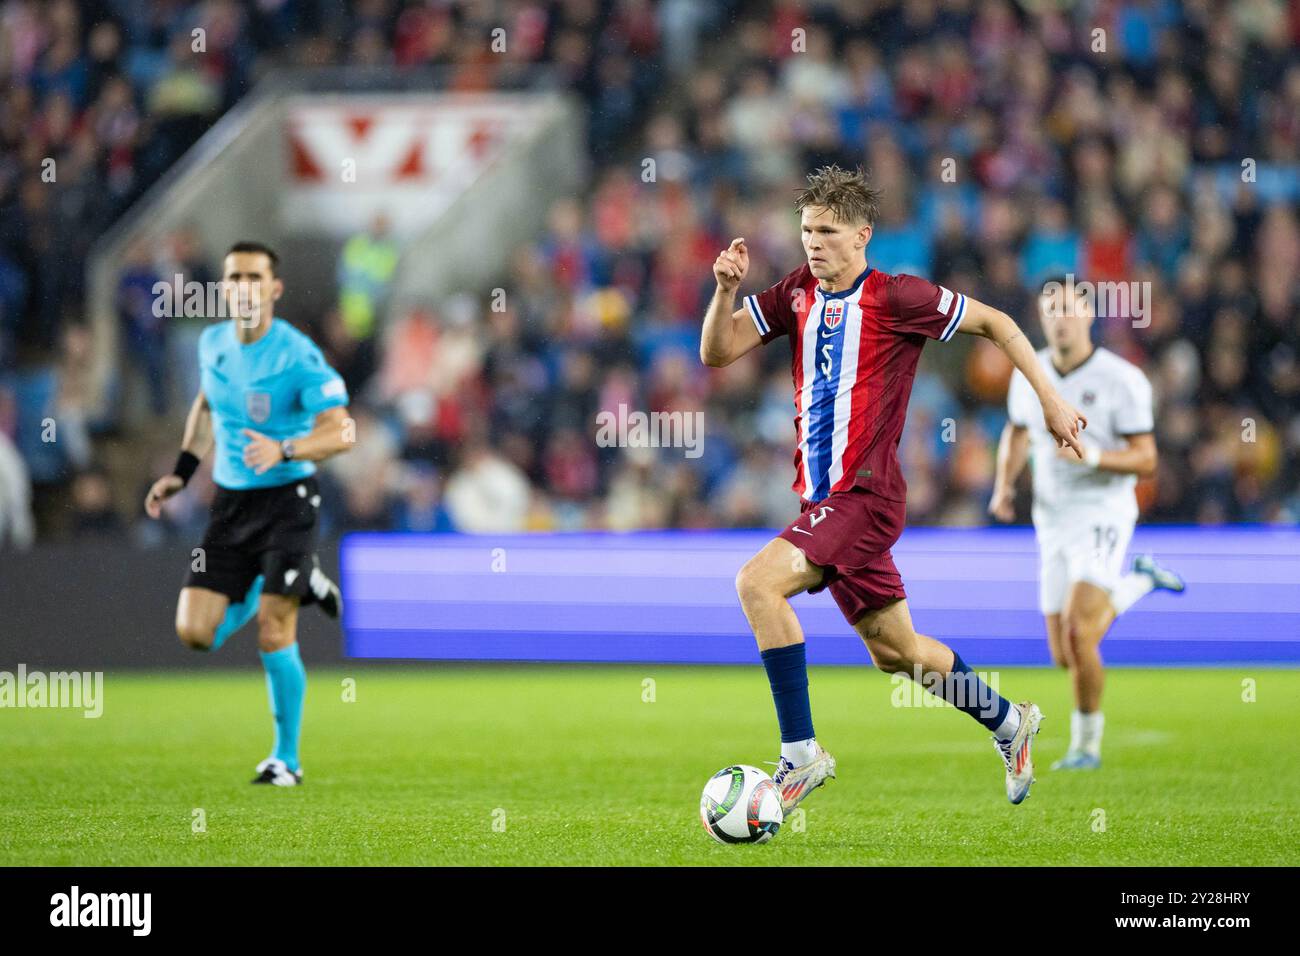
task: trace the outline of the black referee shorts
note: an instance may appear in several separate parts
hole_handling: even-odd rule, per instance
[[[184,586],[204,588],[224,594],[233,601],[242,601],[257,575],[264,575],[263,593],[302,597],[307,594],[320,498],[316,478],[310,477],[279,486],[242,490],[218,488],[211,507],[211,517],[198,554],[193,555]]]

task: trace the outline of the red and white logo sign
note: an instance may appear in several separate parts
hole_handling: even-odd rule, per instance
[[[506,97],[482,96],[413,97],[359,95],[328,100],[304,97],[290,104],[285,129],[286,179],[291,193],[281,213],[292,228],[322,229],[344,235],[366,227],[375,213],[384,212],[397,235],[414,233],[441,214],[482,172],[505,155],[511,144],[533,129],[537,118],[527,103]]]
[[[409,182],[434,182],[459,161],[483,162],[498,150],[504,136],[500,123],[488,117],[460,117],[441,123],[431,112],[406,109],[359,110],[310,108],[291,115],[287,132],[291,179],[296,185],[346,183],[373,189]]]

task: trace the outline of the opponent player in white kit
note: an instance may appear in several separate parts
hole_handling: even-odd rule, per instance
[[[1008,395],[1008,420],[999,443],[994,490],[988,511],[1000,521],[1014,520],[1014,483],[1033,453],[1033,521],[1040,553],[1040,602],[1054,663],[1070,670],[1076,705],[1071,718],[1071,741],[1067,753],[1052,769],[1092,769],[1100,766],[1103,715],[1100,706],[1104,675],[1098,646],[1114,619],[1153,589],[1183,592],[1183,581],[1148,555],[1136,556],[1128,573],[1123,573],[1123,560],[1139,513],[1134,490],[1138,478],[1154,474],[1157,459],[1150,383],[1137,367],[1104,348],[1093,347],[1090,335],[1094,314],[1087,298],[1078,294],[1072,281],[1048,283],[1037,304],[1049,347],[1037,352],[1052,385],[1066,400],[1088,417],[1089,428],[1079,436],[1086,452],[1082,461],[1069,448],[1064,455],[1044,426],[1033,391],[1020,371],[1014,372]]]

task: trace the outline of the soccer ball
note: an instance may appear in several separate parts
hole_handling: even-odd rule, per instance
[[[768,774],[752,766],[738,765],[721,769],[706,782],[701,798],[700,815],[705,830],[719,843],[764,843],[774,836],[784,820],[780,792]]]

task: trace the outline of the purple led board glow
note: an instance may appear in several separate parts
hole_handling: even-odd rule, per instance
[[[354,657],[494,661],[755,663],[759,656],[734,592],[735,572],[773,535],[764,531],[577,533],[488,536],[351,533],[341,545],[347,655]],[[1139,527],[1129,554],[1151,551],[1184,576],[1189,588],[1184,595],[1149,594],[1115,624],[1103,645],[1107,663],[1145,665],[1235,663],[1300,664],[1300,529]],[[1005,665],[1046,665],[1050,662],[1037,601],[1037,557],[1033,533],[1027,528],[965,529],[908,529],[894,550],[916,628],[948,643],[969,659]],[[806,634],[810,663],[869,665],[870,657],[827,593],[792,599]]]

